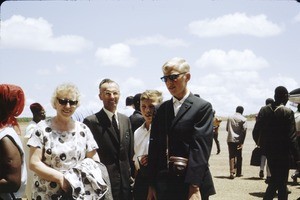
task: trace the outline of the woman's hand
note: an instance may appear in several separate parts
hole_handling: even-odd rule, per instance
[[[62,177],[59,182],[59,184],[62,189],[65,193],[68,193],[71,189],[70,182],[69,184],[68,180],[63,177]]]

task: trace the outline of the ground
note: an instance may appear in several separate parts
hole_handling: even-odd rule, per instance
[[[210,200],[251,200],[262,199],[266,189],[267,185],[263,180],[259,178],[259,167],[254,166],[250,166],[250,159],[252,150],[255,148],[255,144],[252,138],[252,131],[255,121],[248,121],[248,128],[243,150],[243,164],[242,171],[243,177],[233,179],[229,179],[229,169],[228,152],[227,145],[226,141],[227,133],[225,129],[226,121],[222,121],[219,133],[219,139],[221,147],[221,153],[218,155],[216,155],[217,150],[216,149],[215,143],[213,143],[212,154],[210,160],[210,167],[214,182],[217,194],[210,197]],[[297,200],[300,196],[300,185],[292,186],[292,180],[289,175],[288,187],[291,192],[288,199],[291,200]],[[290,174],[292,174],[294,170],[290,170]],[[300,179],[297,180],[300,182]]]
[[[212,152],[210,160],[210,167],[217,194],[210,197],[210,200],[251,200],[262,199],[267,186],[263,180],[259,178],[259,167],[250,166],[250,158],[252,150],[255,148],[255,144],[252,138],[252,131],[255,121],[248,121],[248,127],[247,134],[244,145],[243,154],[243,167],[242,172],[243,176],[238,178],[233,179],[229,179],[229,169],[228,152],[226,140],[227,134],[225,130],[226,121],[223,121],[219,130],[219,139],[221,147],[221,153],[218,155],[216,155],[217,149],[214,142],[213,145]],[[300,185],[292,185],[292,180],[289,175],[288,189],[292,192],[289,196],[289,200],[297,200],[300,196]],[[21,123],[21,128],[24,134],[25,127],[28,123]],[[294,171],[291,169],[290,174]],[[300,182],[300,179],[297,180]]]

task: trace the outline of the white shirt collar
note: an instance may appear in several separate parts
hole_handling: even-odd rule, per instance
[[[115,115],[115,117],[118,123],[118,118],[117,111],[116,109],[115,113],[113,113],[103,107],[104,112],[105,112],[111,121],[112,121],[112,116]]]
[[[190,93],[188,90],[186,94],[181,100],[176,99],[173,95],[173,104],[179,102],[177,103],[183,104],[183,103],[187,98],[190,94]]]

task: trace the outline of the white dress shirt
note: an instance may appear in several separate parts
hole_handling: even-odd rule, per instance
[[[184,97],[180,100],[176,99],[177,98],[173,97],[173,101],[174,115],[176,116],[181,107],[183,103],[189,95],[190,94],[189,90]]]
[[[151,128],[151,124],[149,127],[149,130],[147,130],[145,126],[145,121],[134,133],[134,154],[133,159],[135,166],[136,170],[137,170],[141,167],[139,167],[139,163],[137,159],[137,157],[144,155],[148,155],[149,141]]]

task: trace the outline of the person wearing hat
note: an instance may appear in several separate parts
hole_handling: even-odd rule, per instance
[[[32,121],[30,121],[28,126],[26,127],[25,136],[23,137],[27,138],[30,138],[37,124],[38,123],[42,120],[45,120],[46,117],[46,113],[44,109],[41,104],[37,103],[34,103],[30,105],[30,109],[33,115]]]
[[[24,106],[25,98],[23,90],[19,86],[8,84],[0,84],[0,153],[1,157],[0,162],[0,199],[6,200],[17,199],[21,199],[25,191],[26,184],[27,180],[27,175],[26,162],[24,156],[24,152],[22,143],[19,136],[16,132],[13,126],[18,125],[16,118],[18,116],[23,112]]]

